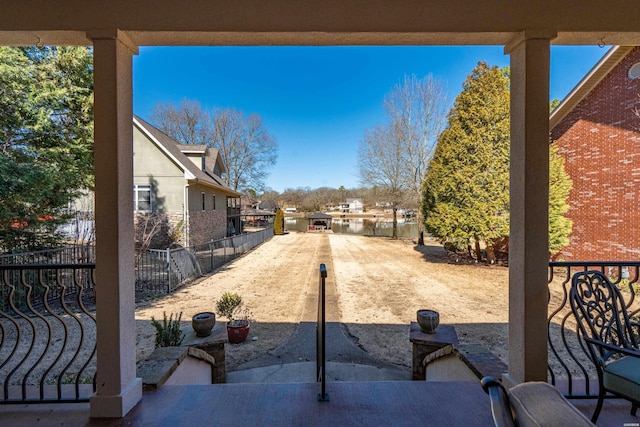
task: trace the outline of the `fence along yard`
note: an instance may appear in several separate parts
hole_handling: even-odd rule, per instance
[[[180,248],[161,250],[151,249],[142,254],[136,266],[136,291],[156,293],[170,293],[183,285],[190,279],[207,274],[255,247],[273,236],[273,226],[260,231],[230,237],[210,242],[206,244],[189,248]]]
[[[0,403],[39,402],[68,402],[87,401],[95,390],[95,373],[96,335],[94,281],[95,255],[94,246],[83,245],[38,252],[4,256],[0,257]],[[273,227],[257,232],[211,242],[201,247],[149,251],[140,259],[147,260],[137,271],[136,290],[170,292],[181,286],[190,278],[207,273],[258,245],[273,236]],[[150,287],[147,277],[153,280]]]

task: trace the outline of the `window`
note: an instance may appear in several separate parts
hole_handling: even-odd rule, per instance
[[[215,210],[216,208],[216,196],[217,195],[213,194],[212,199],[212,210]]]
[[[202,210],[205,211],[206,209],[206,204],[205,193],[203,192],[201,193],[202,197]]]
[[[152,212],[152,202],[151,185],[134,185],[134,211]]]

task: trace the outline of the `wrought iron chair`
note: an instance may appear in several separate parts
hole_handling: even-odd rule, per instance
[[[570,293],[570,304],[578,324],[580,334],[586,345],[589,354],[597,370],[599,385],[599,395],[597,405],[591,420],[596,422],[601,410],[605,394],[609,392],[632,402],[631,414],[635,416],[640,399],[640,352],[638,344],[640,325],[630,320],[624,299],[619,289],[609,281],[605,275],[598,271],[583,271],[575,274],[572,278],[572,285]]]

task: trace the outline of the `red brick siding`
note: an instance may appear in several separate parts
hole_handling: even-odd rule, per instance
[[[573,182],[568,215],[574,223],[569,246],[563,250],[559,258],[567,260],[640,260],[640,233],[638,229],[640,222],[638,187],[640,183],[640,119],[634,113],[635,108],[640,108],[640,79],[630,80],[627,74],[630,67],[640,61],[640,48],[636,48],[611,72],[552,130],[551,137],[558,145],[560,154],[566,159],[565,167]]]

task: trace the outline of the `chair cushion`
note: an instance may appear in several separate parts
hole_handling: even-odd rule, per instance
[[[635,400],[640,402],[640,359],[633,357],[624,357],[620,359],[609,363],[604,367],[603,378],[603,384],[606,389],[613,392]]]
[[[512,388],[508,391],[511,405],[515,416],[516,425],[525,427],[534,426],[593,426],[590,420],[573,406],[554,386],[544,382],[527,382],[518,385]]]

